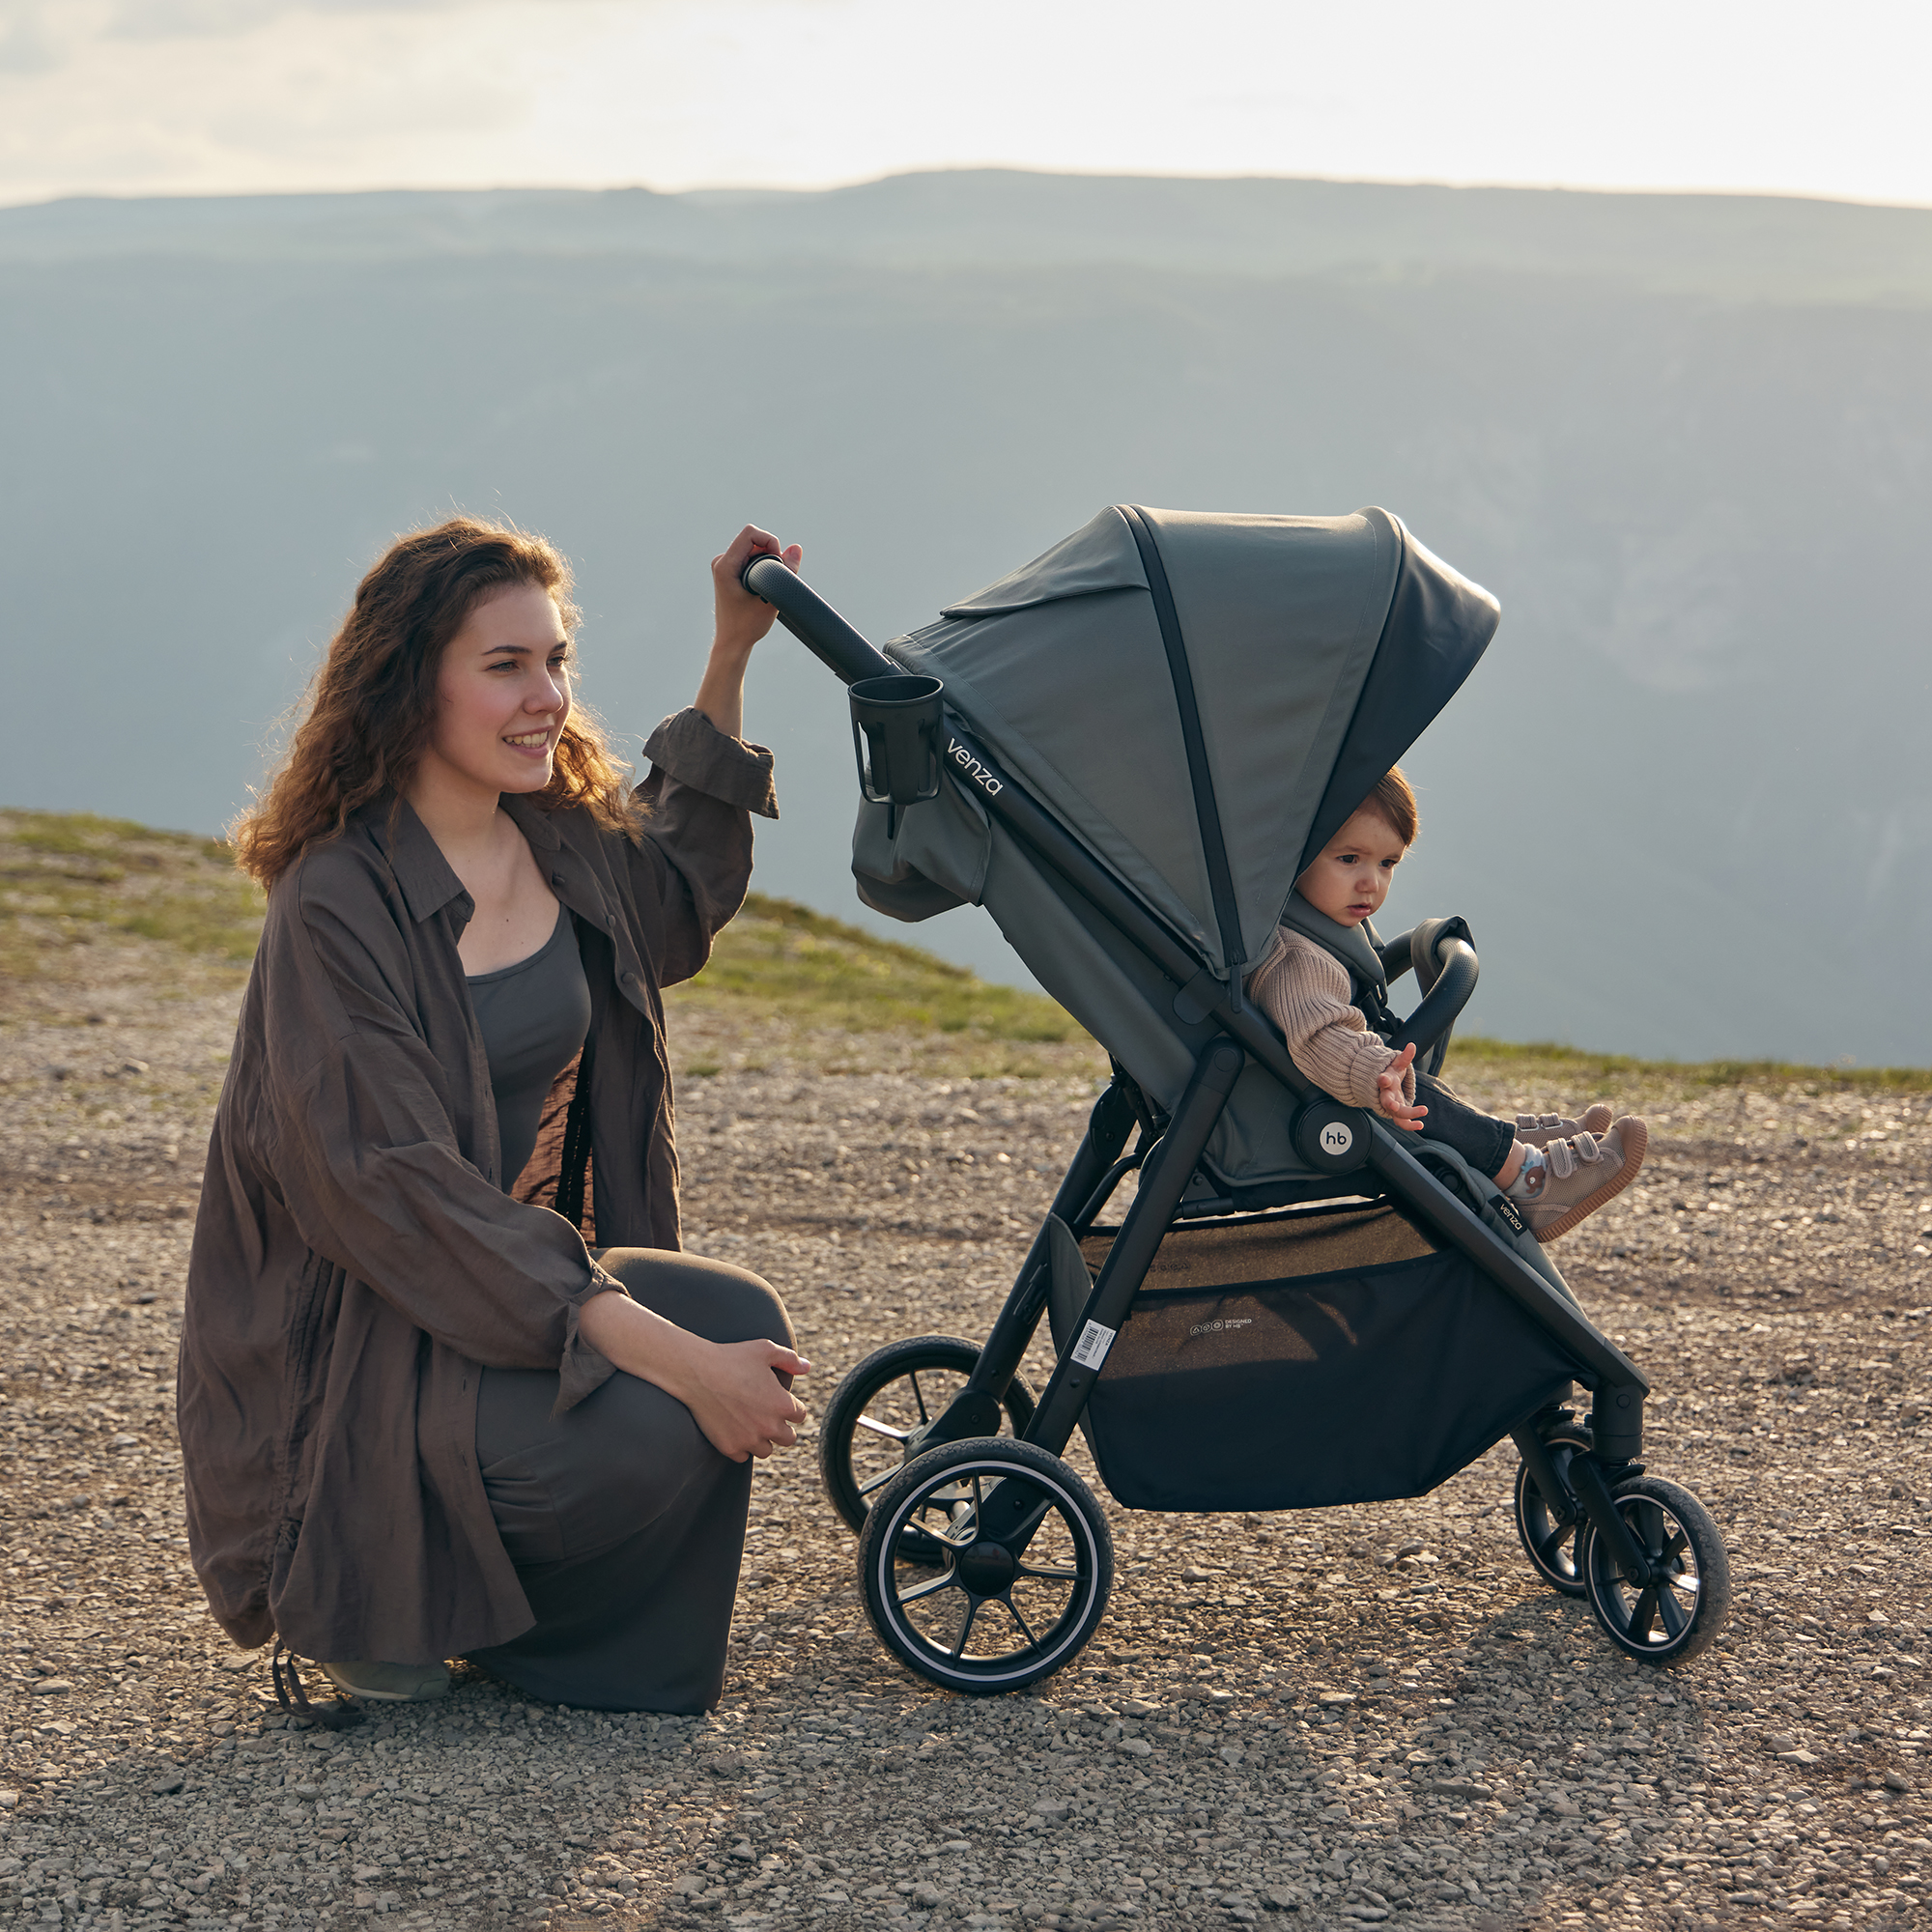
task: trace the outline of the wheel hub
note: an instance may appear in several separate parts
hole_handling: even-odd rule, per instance
[[[1010,1587],[1017,1573],[1017,1559],[1002,1544],[981,1538],[966,1548],[956,1559],[955,1572],[959,1581],[977,1597],[1002,1597]]]

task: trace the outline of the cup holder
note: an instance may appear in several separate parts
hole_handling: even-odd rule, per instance
[[[934,799],[940,791],[940,741],[943,683],[928,675],[904,673],[863,679],[848,688],[856,757],[862,793],[867,801],[901,808]]]

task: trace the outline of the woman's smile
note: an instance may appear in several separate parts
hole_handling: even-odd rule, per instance
[[[446,649],[438,681],[438,704],[432,739],[423,756],[418,778],[442,790],[495,800],[500,793],[540,791],[551,781],[554,756],[571,711],[570,639],[557,603],[539,585],[522,583],[497,593],[475,607]]]

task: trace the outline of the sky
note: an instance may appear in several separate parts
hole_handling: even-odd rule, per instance
[[[1932,63],[1932,11],[1919,0],[1842,0],[1829,9],[1776,0],[1628,0],[1613,9],[1527,0],[1379,0],[1376,7],[1251,0],[0,0],[0,205],[99,193],[125,195],[483,185],[828,186],[910,169],[983,165],[1112,173],[1310,175],[1348,179],[1789,192],[1865,200],[1932,204],[1932,147],[1921,89]]]

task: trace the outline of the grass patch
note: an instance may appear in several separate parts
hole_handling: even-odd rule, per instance
[[[257,889],[236,869],[228,847],[219,841],[87,813],[49,813],[0,809],[0,974],[18,980],[71,977],[75,949],[115,938],[155,941],[209,960],[243,967],[252,957],[260,936],[264,900]]]
[[[673,1009],[733,1021],[780,1020],[800,1031],[856,1036],[883,1033],[942,1036],[980,1065],[1015,1071],[1027,1047],[1085,1044],[1087,1036],[1068,1015],[1045,996],[991,983],[914,947],[885,941],[793,902],[755,894],[719,938],[704,973],[668,996]],[[214,963],[246,966],[259,942],[264,901],[256,887],[237,870],[226,843],[99,815],[0,809],[0,973],[14,982],[74,977],[87,947],[112,939],[155,941]],[[721,1063],[709,1057],[689,1071],[717,1070]]]
[[[1059,1005],[1041,994],[990,983],[918,948],[883,939],[791,901],[753,893],[717,941],[712,959],[697,979],[667,994],[672,1011],[742,1032],[762,1022],[788,1036],[787,1052],[817,1036],[808,1057],[832,1070],[869,1071],[875,1064],[980,1077],[1065,1070],[1094,1051],[1085,1032]],[[103,940],[146,941],[237,969],[251,960],[262,929],[263,898],[220,841],[98,815],[0,809],[0,977],[14,982],[75,977],[86,947]],[[1613,1092],[1630,1097],[1736,1088],[1906,1094],[1932,1093],[1932,1068],[1813,1066],[1772,1061],[1657,1062],[1549,1043],[1458,1037],[1446,1070],[1453,1081],[1585,1095]],[[694,1038],[698,1055],[685,1070],[703,1078],[741,1059]],[[917,1062],[900,1062],[890,1039],[867,1043],[878,1036],[922,1036]]]
[[[1460,1070],[1502,1079],[1516,1071],[1595,1092],[1598,1088],[1674,1087],[1684,1092],[1732,1087],[1761,1088],[1802,1086],[1813,1091],[1932,1093],[1932,1068],[1819,1066],[1767,1060],[1692,1062],[1660,1061],[1595,1052],[1551,1042],[1516,1043],[1458,1036],[1452,1044],[1445,1075],[1454,1081]]]
[[[736,920],[718,936],[712,958],[698,978],[672,992],[670,1003],[677,1008],[765,1014],[806,1027],[856,1034],[889,1031],[962,1036],[976,1041],[1037,1044],[1083,1041],[1087,1035],[1062,1008],[1041,994],[983,981],[971,972],[913,947],[881,939],[793,902],[753,893]]]

